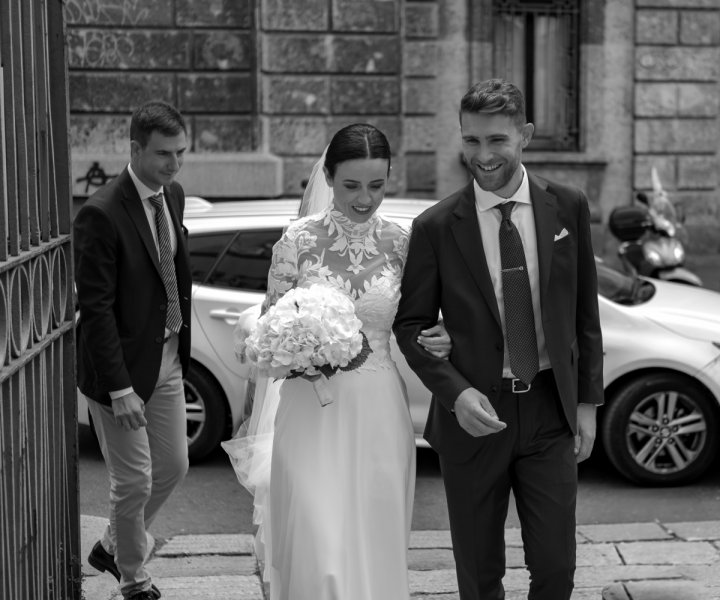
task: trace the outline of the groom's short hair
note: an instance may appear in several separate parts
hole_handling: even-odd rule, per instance
[[[461,100],[459,114],[466,113],[483,113],[492,114],[497,113],[505,115],[513,119],[518,126],[524,125],[526,121],[525,101],[522,92],[513,84],[502,79],[489,79],[475,84],[465,93]]]

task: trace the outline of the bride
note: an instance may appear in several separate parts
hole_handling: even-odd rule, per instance
[[[353,124],[337,132],[313,171],[301,205],[300,218],[292,223],[274,247],[263,313],[291,288],[320,283],[340,290],[351,298],[373,352],[357,370],[338,373],[326,381],[335,401],[323,407],[311,382],[301,377],[278,381],[258,380],[248,431],[223,444],[242,482],[255,496],[256,550],[264,565],[264,579],[269,582],[270,600],[400,600],[408,598],[407,553],[415,479],[415,444],[405,387],[389,351],[390,332],[399,299],[401,278],[409,232],[376,213],[383,199],[390,169],[390,147],[384,134],[371,125]],[[450,339],[440,325],[425,331],[421,342],[429,352],[442,357],[449,355]],[[235,336],[241,338],[247,333],[245,323],[239,323]]]

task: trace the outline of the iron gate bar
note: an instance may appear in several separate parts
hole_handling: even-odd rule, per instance
[[[72,286],[70,150],[68,136],[67,70],[62,0],[6,0],[0,4],[0,130],[3,134],[0,143],[0,233],[6,240],[0,247],[0,397],[0,598],[11,600],[77,600],[81,597],[79,526],[77,422],[74,345],[74,314]]]

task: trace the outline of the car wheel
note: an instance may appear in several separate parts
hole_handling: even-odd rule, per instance
[[[718,417],[714,399],[697,383],[685,377],[671,374],[653,374],[633,380],[618,391],[604,409],[602,437],[604,449],[613,466],[625,477],[637,483],[648,485],[676,485],[686,483],[699,477],[710,465],[715,458],[718,444]]]
[[[217,448],[226,430],[227,416],[226,406],[223,393],[220,387],[211,375],[195,364],[191,364],[184,382],[186,404],[189,459],[193,462],[201,460]]]

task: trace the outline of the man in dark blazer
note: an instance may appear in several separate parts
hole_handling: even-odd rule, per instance
[[[526,121],[523,94],[513,85],[498,79],[475,84],[461,100],[460,119],[464,159],[474,178],[469,185],[424,212],[414,221],[394,331],[409,364],[433,394],[425,437],[439,455],[444,482],[461,600],[498,600],[505,597],[502,581],[505,572],[504,529],[511,489],[514,494],[521,523],[526,562],[531,575],[530,600],[569,600],[572,591],[575,566],[575,510],[577,486],[577,463],[588,457],[594,443],[596,406],[603,403],[602,347],[597,298],[597,285],[587,200],[580,190],[529,175],[521,163],[522,151],[531,139],[535,127]],[[454,344],[449,362],[424,353],[416,341],[420,330],[435,322],[440,311]],[[527,299],[522,308],[531,324],[519,333],[532,341],[509,344],[508,330],[514,330],[520,292],[504,279],[526,272]],[[526,261],[507,267],[501,227],[518,231]],[[509,202],[504,213],[498,205]]]
[[[186,146],[186,126],[178,110],[163,102],[148,102],[133,113],[130,128],[131,160],[123,172],[92,195],[79,211],[73,225],[75,276],[80,315],[77,330],[78,389],[88,398],[88,406],[110,477],[110,516],[108,529],[89,555],[90,565],[114,575],[119,581],[124,599],[151,600],[160,596],[144,566],[147,551],[146,530],[173,489],[183,480],[188,468],[185,403],[183,379],[190,357],[191,279],[186,242],[182,222],[185,199],[181,186],[173,180],[181,167]]]

